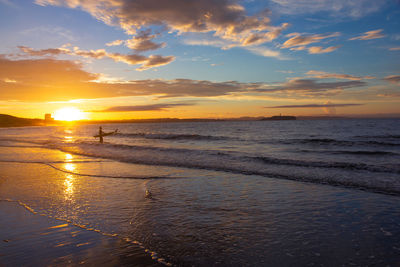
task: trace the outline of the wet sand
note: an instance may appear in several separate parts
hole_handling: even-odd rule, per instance
[[[54,265],[58,266],[75,265],[110,266],[163,266],[157,262],[138,245],[122,239],[117,236],[108,236],[104,234],[86,229],[82,226],[74,225],[65,221],[47,217],[36,214],[28,206],[24,206],[20,203],[13,201],[8,201],[2,200],[0,204],[0,266],[41,266]]]
[[[86,164],[94,164],[93,168],[99,168],[99,164],[103,163],[90,158],[74,156],[72,163],[68,163],[71,159],[69,154],[55,150],[44,149],[35,147],[5,147],[1,150],[0,175],[0,266],[67,266],[76,265],[105,266],[165,266],[162,261],[144,247],[138,242],[111,232],[107,232],[80,222],[79,218],[72,215],[68,216],[64,213],[76,213],[75,195],[79,198],[80,192],[84,192],[94,199],[102,199],[103,197],[87,191],[92,181],[81,176],[69,174],[72,170],[71,166],[78,169]],[[47,213],[43,207],[35,206],[34,203],[52,207],[59,210],[53,214]],[[42,162],[52,162],[53,165]],[[97,188],[97,193],[102,191]],[[62,164],[56,162],[67,162]]]

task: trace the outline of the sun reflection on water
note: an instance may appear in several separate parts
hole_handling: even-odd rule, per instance
[[[65,141],[69,143],[73,142],[74,140],[72,136],[64,136]]]

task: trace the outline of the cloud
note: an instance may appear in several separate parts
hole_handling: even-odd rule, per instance
[[[175,57],[173,56],[166,56],[166,57],[159,55],[151,55],[143,62],[141,67],[137,68],[137,70],[146,70],[150,68],[161,66],[168,64],[175,60]]]
[[[200,36],[200,39],[199,37],[195,38],[187,38],[183,40],[183,43],[187,45],[204,46],[212,46],[224,49],[225,50],[234,47],[234,43],[224,40],[219,39],[214,37],[210,38],[209,36]]]
[[[307,47],[305,46],[296,46],[298,47],[293,47],[289,49],[293,51],[298,51],[307,50]]]
[[[24,46],[17,47],[24,53],[30,56],[37,56],[41,57],[46,56],[54,56],[63,55],[81,56],[87,58],[100,59],[104,58],[108,58],[113,60],[117,62],[122,62],[127,64],[134,65],[141,64],[141,66],[135,69],[140,71],[168,64],[175,60],[175,57],[171,56],[167,56],[155,55],[145,56],[137,54],[131,54],[109,53],[103,49],[85,51],[87,50],[81,50],[78,46],[71,49],[66,46],[59,48],[55,48],[35,50],[31,48]]]
[[[376,30],[368,31],[364,33],[359,36],[348,39],[350,40],[368,40],[377,39],[385,37],[385,35],[380,32],[384,31],[381,29]]]
[[[114,40],[114,41],[107,43],[106,42],[106,46],[117,46],[121,45],[126,41],[122,40]]]
[[[3,4],[8,6],[9,7],[14,8],[18,8],[18,6],[16,4],[9,0],[0,0],[0,4]]]
[[[335,107],[339,107],[358,106],[363,105],[365,104],[355,103],[338,104],[334,104],[328,103],[330,104],[314,104],[296,105],[284,105],[278,106],[264,107],[267,108],[323,108]]]
[[[51,59],[25,59],[13,60],[6,58],[4,55],[0,57],[0,86],[1,90],[0,99],[7,100],[34,101],[61,101],[74,99],[95,98],[126,96],[137,96],[154,95],[165,98],[170,97],[210,97],[228,95],[234,93],[250,91],[254,86],[253,84],[239,83],[234,81],[218,82],[185,79],[163,80],[141,80],[113,82],[101,82],[101,75],[90,73],[84,70],[81,65],[72,61]],[[151,64],[155,64],[160,60],[157,58],[153,58]]]
[[[294,72],[295,71],[287,70],[276,70],[276,72],[284,73],[289,74],[293,74]]]
[[[204,45],[218,47],[224,49],[224,50],[239,46],[231,42],[214,38],[210,38],[206,36],[202,37],[204,38],[190,38],[184,39],[184,43],[188,45]],[[271,57],[276,58],[281,60],[285,60],[289,58],[284,56],[277,50],[273,50],[263,46],[247,46],[242,48],[246,49],[251,52],[251,53],[265,57]]]
[[[129,40],[125,42],[127,46],[128,47],[134,50],[139,51],[144,51],[155,50],[165,46],[166,44],[163,42],[157,44],[151,40],[157,36],[153,34],[152,35],[150,29],[149,29],[145,31],[140,31],[136,36]]]
[[[25,101],[60,99],[67,99],[91,97],[96,95],[96,88],[90,88],[86,85],[88,81],[94,80],[98,78],[98,74],[93,74],[82,70],[82,66],[71,61],[48,59],[11,60],[4,56],[0,56],[0,85],[1,91],[0,98],[6,100],[21,100]]]
[[[276,92],[297,93],[301,95],[318,95],[321,93],[334,93],[342,91],[344,89],[366,86],[367,83],[360,81],[331,82],[319,82],[313,79],[309,79],[295,78],[283,83],[271,86],[267,86],[263,88],[258,88],[254,91],[261,92]]]
[[[320,42],[322,40],[329,38],[336,37],[341,34],[337,32],[335,33],[323,35],[323,34],[306,35],[302,35],[299,33],[292,33],[285,36],[292,37],[287,40],[282,44],[281,48],[288,48],[291,50],[296,51],[307,50],[309,54],[316,54],[329,53],[334,51],[341,46],[332,46],[325,48],[321,46],[315,46],[307,47],[307,45],[314,43]]]
[[[322,82],[311,79],[301,79],[297,78],[283,83],[272,84],[262,83],[242,83],[235,81],[216,82],[203,80],[180,79],[166,80],[157,79],[118,81],[110,79],[103,81],[101,75],[85,71],[81,65],[73,61],[50,59],[10,59],[3,55],[0,59],[0,85],[1,91],[0,100],[39,101],[66,101],[74,99],[89,99],[132,96],[154,96],[158,98],[190,97],[197,98],[222,97],[261,96],[281,97],[324,96],[336,94],[346,89],[365,86],[366,82],[354,80],[339,82]],[[160,59],[154,58],[150,64],[155,65]],[[130,58],[134,61],[140,59]]]
[[[377,94],[378,97],[390,98],[391,99],[396,98],[400,98],[400,92],[396,92],[394,93],[389,93]]]
[[[79,8],[89,13],[93,16],[109,25],[122,27],[128,35],[135,35],[132,42],[127,44],[139,48],[149,47],[151,40],[155,37],[149,34],[143,45],[136,38],[140,30],[154,28],[154,26],[170,32],[187,33],[210,33],[219,38],[233,42],[239,46],[257,45],[272,41],[279,36],[282,30],[286,29],[289,25],[286,22],[279,26],[272,26],[268,17],[268,12],[264,11],[253,15],[247,15],[244,6],[239,4],[239,0],[171,0],[167,1],[151,0],[36,0],[36,3],[43,6],[50,5],[66,6],[72,8]],[[152,47],[156,47],[153,42]]]
[[[24,53],[25,53],[31,56],[37,56],[41,57],[49,55],[53,56],[54,55],[59,55],[66,54],[70,52],[68,49],[60,48],[51,48],[47,49],[35,50],[29,47],[23,46],[18,46],[18,49]]]
[[[392,76],[387,76],[382,79],[384,80],[391,83],[396,84],[400,84],[400,75],[390,75]]]
[[[335,17],[344,17],[359,18],[366,15],[377,11],[384,7],[388,1],[384,0],[377,1],[375,0],[359,0],[355,1],[341,0],[335,0],[334,2],[331,0],[301,0],[303,1],[295,0],[271,0],[272,3],[275,4],[275,8],[281,13],[298,15],[301,14],[311,14],[319,12],[327,12],[330,16]]]
[[[29,35],[30,38],[35,37],[41,36],[45,35],[47,39],[48,38],[50,37],[53,39],[66,41],[65,40],[71,41],[75,41],[77,39],[71,31],[67,29],[61,27],[57,27],[53,26],[43,26],[27,29],[21,32],[21,33],[25,35]]]
[[[287,40],[283,43],[282,48],[289,48],[299,46],[305,46],[309,44],[318,42],[324,39],[335,37],[339,36],[341,34],[337,32],[335,33],[325,35],[321,34],[307,35],[302,35],[299,33],[292,33],[286,36],[291,38]]]
[[[18,81],[10,79],[6,78],[5,78],[2,80],[6,83],[15,83]]]
[[[400,50],[400,46],[396,47],[389,48],[390,51],[399,51]]]
[[[258,46],[260,47],[247,47],[246,49],[254,54],[259,55],[266,57],[271,57],[276,58],[281,60],[285,60],[289,58],[284,56],[277,50],[272,50],[268,48]]]
[[[176,107],[185,106],[190,106],[194,104],[192,103],[172,103],[168,104],[156,104],[146,105],[126,106],[116,106],[101,110],[94,110],[90,112],[124,112],[145,111],[164,111],[164,110]]]
[[[355,81],[365,79],[375,79],[375,77],[369,76],[356,76],[345,74],[330,73],[322,71],[309,70],[306,74],[309,77],[320,79],[336,79],[353,80]]]
[[[334,51],[340,47],[341,46],[333,46],[325,48],[324,48],[320,46],[311,46],[313,47],[309,47],[308,50],[309,54],[316,54],[329,53]]]

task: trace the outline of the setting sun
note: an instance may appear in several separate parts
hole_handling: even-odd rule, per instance
[[[85,114],[77,108],[73,107],[65,107],[67,108],[62,108],[54,112],[54,118],[55,120],[66,121],[70,121],[81,120],[86,118]]]

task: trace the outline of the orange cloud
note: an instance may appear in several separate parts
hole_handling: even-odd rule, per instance
[[[255,91],[265,93],[271,93],[276,92],[281,93],[285,93],[289,95],[306,96],[315,96],[330,95],[339,93],[345,89],[366,86],[367,83],[360,81],[329,82],[321,82],[310,79],[306,79],[296,78],[280,84],[275,85],[263,86],[265,87],[255,89]]]
[[[99,75],[90,73],[82,70],[82,66],[71,61],[48,59],[11,60],[10,60],[1,55],[0,60],[0,85],[1,91],[0,98],[4,100],[50,100],[54,99],[59,100],[67,100],[75,98],[93,97],[96,93],[96,89],[92,87],[88,86],[86,82],[97,79]],[[10,80],[15,82],[6,82]],[[99,92],[100,96],[103,93]]]
[[[382,38],[386,36],[380,32],[384,31],[381,29],[377,29],[379,30],[368,31],[364,33],[359,36],[348,39],[351,40],[368,40]]]
[[[341,107],[356,106],[365,105],[363,104],[358,103],[354,103],[338,104],[329,103],[325,104],[312,104],[294,105],[286,105],[276,106],[264,107],[267,108],[319,108],[336,107]]]
[[[299,33],[292,33],[286,36],[291,37],[291,38],[287,40],[283,43],[282,48],[289,48],[299,46],[305,46],[309,44],[318,42],[324,39],[335,37],[339,36],[341,34],[337,32],[336,33],[325,35],[320,34],[310,35],[302,35]]]
[[[124,43],[126,41],[120,40],[114,40],[114,41],[107,43],[106,42],[106,46],[118,46]]]
[[[161,104],[154,104],[146,105],[126,106],[115,106],[111,107],[101,110],[94,110],[90,112],[128,112],[149,111],[164,111],[171,108],[183,106],[190,106],[195,104],[193,103],[165,103]]]
[[[400,84],[400,75],[389,75],[391,76],[387,76],[382,79],[384,80],[391,83],[396,84]]]
[[[311,70],[306,73],[309,77],[320,79],[337,79],[354,80],[371,79],[375,79],[375,77],[369,76],[356,76],[345,74],[330,73],[322,71],[319,71]]]
[[[367,86],[366,82],[355,80],[340,82],[321,82],[317,80],[296,78],[286,82],[277,84],[255,83],[242,83],[234,81],[216,82],[201,80],[182,79],[166,80],[151,80],[111,81],[102,82],[101,75],[90,73],[82,69],[81,65],[72,61],[49,59],[33,59],[13,60],[0,56],[0,85],[1,91],[0,100],[41,101],[62,101],[76,99],[88,99],[129,96],[155,96],[159,98],[192,97],[198,98],[217,97],[265,96],[294,97],[332,95],[337,94],[346,89]],[[154,65],[163,58],[152,58],[149,64]],[[386,80],[393,81],[395,77],[389,76]]]
[[[87,50],[82,50],[77,47],[70,49],[66,47],[58,48],[54,48],[37,50],[24,46],[19,46],[18,48],[27,55],[32,56],[56,56],[64,54],[68,55],[79,56],[96,59],[109,58],[117,62],[122,62],[127,64],[134,65],[141,64],[141,66],[135,69],[140,71],[168,64],[175,60],[175,57],[171,56],[152,55],[148,56],[149,57],[137,54],[131,54],[109,53],[106,50],[102,49],[86,51]]]
[[[309,54],[316,54],[329,53],[334,51],[340,47],[341,46],[333,46],[325,48],[324,48],[320,46],[311,46],[313,47],[309,47],[308,50]]]

